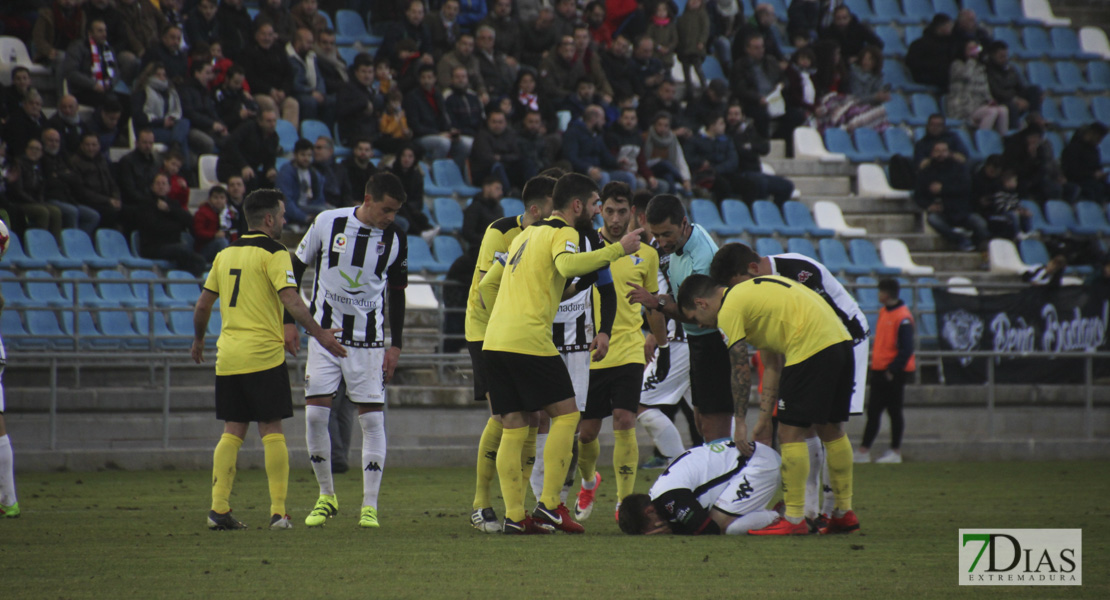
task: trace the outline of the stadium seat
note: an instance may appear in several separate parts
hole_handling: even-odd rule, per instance
[[[167,285],[167,293],[174,302],[184,302],[190,306],[195,305],[196,301],[199,297],[201,292],[200,287],[196,282],[197,278],[188,272],[177,270],[171,270],[166,275],[167,279],[181,280],[181,283],[171,283]]]
[[[807,228],[801,226],[789,225],[785,222],[779,208],[773,201],[765,200],[756,200],[752,206],[752,215],[756,223],[761,226],[772,229],[776,234],[787,236],[804,236],[807,232]]]
[[[50,344],[48,340],[39,339],[30,335],[24,326],[19,311],[10,309],[0,313],[0,331],[3,335],[4,342],[9,349],[20,350],[42,350],[48,348]]]
[[[935,311],[935,302],[932,285],[939,284],[937,279],[930,277],[922,277],[917,280],[918,285],[917,292],[917,301],[916,305],[918,310],[924,312],[930,312]]]
[[[453,264],[457,259],[463,255],[463,250],[458,240],[451,236],[440,235],[435,237],[433,244],[434,254],[438,262],[449,266]]]
[[[1099,235],[1110,235],[1110,221],[1108,221],[1106,214],[1098,203],[1092,201],[1082,200],[1076,203],[1075,208],[1077,221],[1085,226],[1090,227],[1097,230]]]
[[[1027,64],[1028,79],[1031,84],[1039,86],[1048,92],[1057,93],[1073,93],[1079,90],[1074,84],[1068,85],[1063,84],[1059,79],[1053,67],[1047,63],[1042,61],[1035,61]]]
[[[280,118],[277,122],[276,131],[279,137],[279,145],[281,146],[282,152],[287,154],[292,152],[295,144],[300,138],[296,126],[290,122]]]
[[[1044,133],[1044,138],[1052,150],[1054,156],[1057,160],[1060,158],[1064,145],[1063,141],[1060,134],[1054,131],[1049,131]]]
[[[905,190],[895,190],[890,186],[885,172],[882,166],[874,164],[860,164],[857,169],[857,180],[860,197],[868,197],[886,199],[907,199],[912,196],[912,192]]]
[[[714,55],[706,55],[702,65],[702,69],[707,81],[714,79],[728,79],[720,63]]]
[[[848,6],[851,11],[859,20],[869,24],[876,22],[876,17],[869,0],[844,0],[843,5]],[[879,23],[884,23],[880,19]]]
[[[1022,40],[1026,48],[1032,56],[1054,58],[1063,58],[1056,53],[1048,34],[1048,33],[1043,27],[1037,26],[1027,26],[1022,29]]]
[[[841,211],[839,205],[827,200],[817,201],[814,205],[814,215],[816,224],[820,227],[834,230],[840,237],[857,237],[867,235],[866,229],[861,227],[852,227],[847,224]]]
[[[771,235],[775,232],[771,228],[762,226],[756,224],[752,217],[748,207],[744,202],[734,199],[724,199],[721,204],[721,212],[725,223],[730,226],[741,230],[741,231],[750,235]]]
[[[1031,52],[1025,47],[1019,29],[1008,27],[996,27],[993,32],[996,40],[1007,43],[1011,57],[1026,60],[1040,57],[1041,55],[1035,52]]]
[[[819,262],[819,256],[813,242],[806,238],[801,238],[793,237],[788,239],[786,248],[787,252],[800,254]]]
[[[1101,91],[1101,87],[1088,81],[1077,64],[1069,61],[1056,61],[1055,66],[1056,76],[1061,85],[1061,89],[1067,90],[1067,93],[1073,93],[1079,91],[1093,92],[1097,91]]]
[[[141,247],[140,232],[137,230],[131,233],[130,237],[131,247],[134,253],[138,254],[139,250]],[[153,261],[154,265],[162,269],[169,269],[173,267],[173,263],[171,261],[163,259],[149,259]]]
[[[31,270],[23,273],[27,295],[32,301],[33,305],[40,306],[60,307],[73,306],[73,302],[59,290],[57,278],[43,270]],[[33,279],[49,281],[29,281]]]
[[[468,185],[465,181],[462,174],[459,170],[458,166],[453,160],[445,159],[434,160],[432,171],[436,185],[450,190],[455,194],[462,197],[469,197],[473,196],[479,192],[480,188]]]
[[[913,81],[902,63],[893,60],[883,61],[882,73],[884,82],[889,85],[895,90],[899,90],[912,93],[919,92],[936,92],[936,87],[920,84]]]
[[[219,184],[217,172],[218,155],[210,154],[204,154],[199,157],[198,168],[198,177],[200,189],[205,191]]]
[[[169,311],[169,322],[170,328],[174,335],[181,336],[188,336],[191,338],[194,334],[193,323],[192,321],[193,315],[191,311]],[[218,311],[213,310],[213,315],[218,314]]]
[[[921,349],[926,350],[937,349],[939,346],[937,330],[936,316],[935,312],[921,313],[918,324],[918,334]]]
[[[410,235],[408,238],[408,266],[411,271],[428,271],[434,273],[443,273],[447,271],[450,265],[445,265],[437,261],[433,255],[427,243],[419,236],[414,236]]]
[[[913,259],[904,241],[900,239],[883,239],[880,243],[882,262],[887,268],[910,275],[931,275],[936,270],[931,266],[918,265]],[[858,264],[860,260],[855,253],[856,248],[853,246],[853,256]],[[867,241],[865,240],[853,240],[853,243]],[[871,246],[872,252],[875,247]]]
[[[867,162],[872,159],[857,150],[850,136],[845,130],[838,128],[827,128],[824,133],[824,145],[831,152],[840,154],[847,157],[851,162]]]
[[[1094,118],[1085,100],[1077,96],[1066,96],[1061,101],[1063,120],[1056,122],[1056,125],[1065,129],[1076,129],[1092,122]],[[1046,98],[1045,103],[1050,102]]]
[[[904,25],[914,23],[918,19],[908,17],[903,11],[899,0],[872,0],[872,7],[874,15],[872,21],[875,23],[889,23],[894,22]]]
[[[830,152],[826,149],[820,133],[816,129],[809,127],[797,127],[794,131],[794,145],[796,158],[816,159],[822,162],[843,162],[847,160],[846,155]]]
[[[279,172],[284,165],[289,163],[289,159],[284,156],[278,156],[275,161],[275,169]]]
[[[1080,29],[1079,36],[1081,49],[1085,52],[1099,56],[1105,60],[1110,60],[1110,44],[1107,39],[1107,35],[1101,28],[1092,26],[1085,26]]]
[[[134,270],[129,274],[132,292],[135,298],[141,301],[140,306],[148,306],[151,302],[151,293],[153,289],[153,305],[159,307],[179,307],[194,306],[187,299],[176,299],[168,295],[163,284],[148,281],[162,278],[150,270]]]
[[[463,225],[463,212],[458,203],[454,198],[446,197],[439,197],[434,199],[434,204],[436,219],[441,229],[441,233],[454,233],[460,231]]]
[[[818,227],[808,207],[800,202],[792,200],[784,203],[783,208],[783,215],[787,226],[804,228],[808,235],[816,237],[831,237],[837,233],[832,229]]]
[[[322,10],[318,10],[317,14],[322,17],[325,21],[327,29],[335,30],[335,26],[332,19],[330,14]]]
[[[989,241],[989,257],[990,271],[998,273],[1015,274],[1022,274],[1033,267],[1023,262],[1016,246],[1012,240],[1001,238],[996,238]]]
[[[1072,233],[1078,235],[1096,235],[1101,232],[1097,227],[1086,224],[1081,224],[1077,220],[1070,204],[1060,200],[1050,200],[1045,203],[1045,210],[1044,214],[1048,223],[1057,226],[1064,227]]]
[[[336,11],[337,44],[350,45],[358,43],[364,46],[380,46],[383,40],[380,36],[373,35],[368,32],[362,18],[356,11],[341,9]]]
[[[1105,166],[1110,165],[1110,136],[1103,139],[1099,146],[1100,153],[1102,158],[1102,165]]]
[[[867,267],[871,272],[883,275],[896,275],[902,273],[903,269],[881,259],[873,243],[867,239],[854,239],[849,241],[849,251],[854,264],[861,267]]]
[[[314,143],[320,137],[324,137],[333,140],[333,136],[326,124],[321,121],[312,119],[305,119],[301,121],[300,130],[300,137]]]
[[[53,87],[50,83],[51,69],[45,66],[32,61],[27,47],[21,39],[10,36],[0,36],[0,85],[11,86],[11,72],[17,67],[25,67],[29,70],[32,77],[38,76],[40,80],[37,85],[33,82],[36,87]],[[61,90],[57,90],[60,94]]]
[[[1047,222],[1044,217],[1040,207],[1037,203],[1030,200],[1022,200],[1020,205],[1030,213],[1031,226],[1031,230],[1039,232],[1046,235],[1062,235],[1067,233],[1067,228],[1063,226],[1054,225]]]
[[[1022,0],[994,0],[994,12],[997,17],[1015,25],[1039,25],[1038,21],[1027,18],[1022,5]]]
[[[131,343],[135,345],[150,346],[150,326],[153,321],[153,347],[166,350],[190,348],[192,339],[192,331],[184,335],[175,333],[167,324],[166,319],[161,311],[155,310],[151,311],[135,311],[134,316],[134,327],[137,334],[145,338]],[[190,313],[179,311],[183,316],[192,317]]]
[[[728,224],[723,220],[714,201],[702,199],[693,199],[690,203],[690,215],[693,221],[712,233],[725,236],[742,234],[746,232],[742,227]]]
[[[1034,20],[1051,27],[1053,32],[1058,31],[1067,31],[1071,32],[1074,38],[1075,34],[1070,28],[1072,21],[1068,18],[1061,18],[1056,16],[1053,11],[1047,0],[1022,0],[1022,6],[1025,16],[1029,19]],[[1078,39],[1076,38],[1076,43],[1075,50],[1078,51]],[[1060,44],[1055,47],[1061,48]],[[1055,36],[1053,38],[1055,42]]]
[[[876,312],[882,307],[878,297],[878,282],[874,277],[868,276],[863,276],[856,279],[856,287],[854,291],[854,295],[858,305],[865,313]]]
[[[426,165],[423,167],[424,187],[424,192],[426,196],[435,197],[449,197],[453,195],[452,190],[435,184]]]
[[[933,0],[933,6],[935,13],[943,13],[955,19],[959,11],[959,7],[956,2],[956,0]],[[931,19],[932,15],[929,15],[928,19]]]
[[[8,248],[3,258],[4,263],[23,270],[30,269],[43,269],[47,267],[48,263],[45,259],[33,258],[28,256],[24,251],[19,236],[13,231],[9,231],[9,237]]]
[[[525,207],[521,199],[506,197],[501,199],[500,203],[504,214],[506,217],[522,215],[525,211]]]
[[[61,329],[56,312],[48,310],[25,310],[24,317],[27,325],[26,329],[30,337],[46,340],[52,348],[61,349],[74,349],[73,340],[65,338],[67,334]]]
[[[784,250],[780,242],[773,238],[759,238],[755,240],[755,252],[761,256],[769,256],[783,254]]]
[[[916,93],[911,96],[911,106],[914,114],[914,118],[911,122],[912,125],[926,125],[929,115],[938,114],[944,114],[935,97],[931,94],[927,93]],[[962,125],[962,121],[946,118],[946,123],[953,128]]]
[[[884,104],[887,112],[887,120],[892,124],[911,124],[913,117],[905,100],[900,94],[895,93],[891,95],[891,99]],[[887,130],[897,129],[896,127]]]
[[[1066,60],[1097,60],[1101,58],[1098,54],[1086,52],[1081,48],[1079,37],[1075,30],[1068,27],[1053,27],[1049,33],[1054,50],[1054,57]]]
[[[347,46],[338,46],[337,51],[340,56],[348,65],[352,65],[359,54],[367,51],[366,49],[362,48]]]
[[[111,311],[99,311],[96,316],[97,327],[102,334],[105,341],[113,345],[117,344],[124,349],[149,349],[149,338],[139,338],[131,319],[131,313],[123,311],[113,310]]]
[[[81,260],[65,257],[61,252],[54,237],[49,231],[42,229],[28,229],[25,233],[25,249],[27,254],[33,258],[42,259],[55,269],[80,269],[84,265]]]
[[[921,23],[925,23],[929,22],[937,11],[934,7],[934,3],[929,0],[903,0],[902,4],[905,17],[904,24]],[[950,15],[954,18],[955,14]]]
[[[107,306],[139,307],[148,306],[148,300],[136,296],[131,285],[123,274],[118,271],[105,270],[99,272],[96,277],[98,281],[96,285],[97,291]]]
[[[440,307],[439,301],[436,297],[431,285],[427,283],[427,279],[420,275],[410,275],[408,287],[406,291],[406,307],[412,309],[424,309],[435,310]]]
[[[910,138],[909,134],[903,129],[899,127],[890,127],[883,132],[883,136],[886,147],[891,155],[901,155],[908,158],[913,158],[913,142]]]
[[[20,279],[11,271],[5,269],[0,271],[0,293],[3,297],[5,305],[9,307],[19,308],[24,306],[37,305],[37,303],[27,296]]]
[[[975,146],[978,150],[979,154],[985,157],[995,154],[1003,154],[1003,146],[1001,136],[994,130],[976,129],[974,135]]]
[[[73,269],[68,269],[60,272],[62,295],[67,298],[67,305],[71,306],[75,304],[79,306],[93,307],[114,306],[114,302],[103,300],[92,281],[79,281],[89,279],[88,275],[81,270]]]
[[[1020,241],[1018,246],[1020,257],[1023,263],[1034,266],[1044,265],[1048,263],[1050,259],[1048,252],[1043,242],[1037,239],[1026,239]]]
[[[903,28],[903,36],[907,43],[907,46],[914,41],[923,37],[924,27],[923,25],[908,25]]]
[[[867,162],[879,161],[885,162],[890,160],[891,154],[885,146],[879,134],[874,129],[867,127],[861,127],[856,129],[853,136],[856,148],[860,154],[867,157]]]
[[[877,25],[874,30],[876,34],[884,43],[883,52],[884,56],[903,57],[907,51],[907,45],[904,43],[902,35],[895,27],[888,25]]]
[[[1092,111],[1096,120],[1105,124],[1110,124],[1110,97],[1106,96],[1096,96],[1092,98]],[[1105,159],[1108,157],[1104,156],[1102,157]]]
[[[964,145],[967,149],[968,153],[967,159],[973,164],[977,164],[987,157],[978,150],[977,146],[967,130],[963,127],[957,127],[952,130]]]
[[[77,336],[77,347],[81,349],[97,350],[120,349],[123,342],[118,338],[106,338],[97,327],[91,312],[83,311],[75,313],[71,311],[60,311],[59,316],[63,331],[67,336]]]
[[[94,248],[91,240],[86,232],[79,229],[74,228],[62,230],[61,249],[65,256],[71,259],[78,260],[94,269],[114,269],[119,266],[119,262],[110,258],[106,258],[99,255]]]
[[[149,269],[155,267],[155,262],[151,260],[134,256],[129,249],[125,238],[119,231],[108,229],[98,229],[95,236],[97,253],[101,256],[117,262],[130,269]]]
[[[871,273],[870,267],[858,266],[853,263],[843,245],[839,240],[825,238],[818,241],[818,247],[820,251],[821,261],[833,274],[842,272],[849,275],[866,275]]]

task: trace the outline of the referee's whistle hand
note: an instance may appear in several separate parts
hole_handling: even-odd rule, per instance
[[[341,345],[335,336],[343,331],[342,327],[331,329],[321,330],[320,334],[316,336],[317,341],[331,354],[339,358],[344,358],[348,355],[345,347]]]
[[[626,256],[627,255],[632,254],[639,250],[641,241],[640,235],[643,231],[643,228],[638,228],[627,233],[621,238],[620,242]]]

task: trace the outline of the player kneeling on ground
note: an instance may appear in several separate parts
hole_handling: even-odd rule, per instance
[[[676,457],[653,485],[648,494],[632,494],[625,498],[619,509],[618,522],[622,531],[630,535],[670,533],[682,535],[698,535],[719,534],[740,535],[766,527],[780,517],[776,511],[765,509],[779,488],[781,458],[772,448],[757,442],[750,443],[751,456],[744,456],[733,442],[705,444],[691,449]]]

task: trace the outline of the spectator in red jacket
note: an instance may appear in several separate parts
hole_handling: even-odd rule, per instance
[[[217,253],[228,246],[230,242],[230,233],[224,226],[222,215],[227,209],[227,190],[221,186],[216,186],[210,189],[207,201],[199,207],[193,219],[192,231],[195,242],[194,250],[203,256],[208,262],[212,262]]]
[[[168,195],[169,199],[177,203],[183,208],[188,210],[189,200],[189,187],[187,181],[180,173],[184,160],[180,153],[170,149],[163,157],[162,166],[160,172],[166,175],[170,184],[170,191]]]

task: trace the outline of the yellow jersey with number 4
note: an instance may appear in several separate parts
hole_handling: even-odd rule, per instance
[[[216,375],[233,375],[263,371],[281,365],[285,360],[283,318],[283,305],[277,293],[286,288],[296,288],[296,282],[289,253],[284,245],[262,233],[250,232],[217,254],[203,288],[220,296],[221,331],[217,343]]]
[[[783,354],[785,367],[799,363],[828,347],[851,338],[840,319],[828,303],[819,295],[804,285],[780,276],[760,276],[734,286],[726,290],[718,316],[718,326],[728,347],[745,340],[753,346]]]
[[[644,346],[645,340],[642,329],[643,319],[640,304],[632,304],[627,301],[626,294],[632,289],[629,283],[634,283],[643,287],[653,294],[658,292],[658,281],[659,259],[658,252],[649,245],[641,243],[639,249],[633,254],[624,256],[610,264],[617,302],[617,308],[607,354],[603,360],[590,363],[590,370],[601,369],[631,364],[645,364]],[[594,293],[595,322],[600,322],[600,295],[595,286]],[[603,247],[613,243],[601,238]]]

